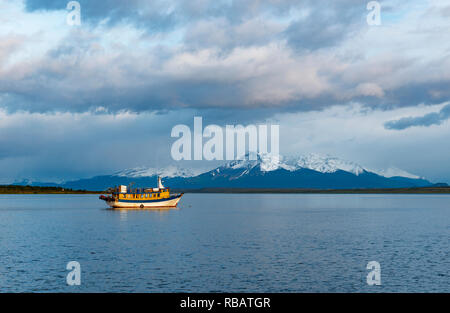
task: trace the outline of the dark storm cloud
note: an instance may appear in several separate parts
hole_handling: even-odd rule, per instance
[[[446,121],[450,118],[450,105],[446,105],[438,112],[429,113],[422,116],[416,117],[406,117],[396,120],[390,121],[385,123],[385,128],[393,130],[403,130],[412,127],[421,126],[425,127],[435,125],[439,125]]]
[[[228,38],[221,38],[227,41],[240,38],[233,34],[232,27],[243,23],[253,18],[265,18],[265,14],[270,14],[275,16],[286,17],[292,8],[307,13],[306,17],[294,20],[284,33],[293,47],[305,49],[316,49],[322,47],[333,46],[351,34],[356,26],[357,21],[359,27],[364,26],[366,1],[360,0],[348,0],[333,2],[321,0],[317,1],[279,0],[212,1],[206,0],[193,0],[189,1],[179,0],[172,1],[160,0],[149,1],[143,0],[105,0],[101,1],[79,0],[81,7],[83,20],[95,25],[101,21],[105,22],[111,26],[121,22],[129,23],[153,32],[166,31],[177,26],[202,20],[214,20],[214,18],[222,18],[226,21],[226,25],[220,25],[220,21],[214,21],[220,27],[225,27],[225,31]],[[32,12],[42,10],[64,10],[67,4],[68,0],[26,0],[26,9]],[[201,38],[197,38],[195,33],[199,29],[189,29],[187,43],[197,44],[200,39],[204,40],[206,45],[212,42],[205,37],[216,37],[211,28],[209,34],[200,31]],[[234,46],[240,46],[237,41]],[[254,40],[249,36],[248,40]],[[246,45],[247,41],[241,44]]]
[[[194,21],[198,19],[217,17],[221,16],[226,18],[234,23],[240,23],[245,19],[260,15],[262,13],[269,11],[275,14],[283,14],[289,11],[290,8],[299,5],[299,1],[289,0],[264,0],[229,1],[219,0],[212,1],[206,0],[175,0],[171,1],[163,0],[130,0],[126,1],[120,0],[104,0],[100,1],[92,0],[78,0],[82,10],[82,16],[84,20],[90,23],[96,24],[101,21],[105,21],[110,25],[114,25],[120,22],[132,23],[136,26],[148,29],[150,31],[163,31],[171,28],[176,25]],[[31,12],[42,10],[61,10],[66,8],[68,0],[26,0],[26,9]]]
[[[67,113],[46,114],[19,112],[7,115],[0,111],[1,126],[0,139],[1,148],[0,153],[1,182],[11,182],[17,179],[39,177],[45,180],[55,181],[63,179],[91,176],[93,172],[97,174],[105,173],[109,174],[127,167],[133,167],[141,165],[163,166],[172,161],[170,157],[171,129],[176,123],[185,123],[189,125],[194,122],[192,113],[188,110],[157,115],[153,113],[133,114],[127,113],[115,114]],[[118,144],[125,142],[134,147],[144,147],[130,154],[130,149],[118,149]]]
[[[172,28],[177,22],[176,14],[170,8],[170,2],[157,0],[152,1],[132,0],[125,1],[119,0],[78,0],[81,7],[82,21],[94,24],[95,25],[101,21],[105,21],[111,26],[121,22],[132,23],[137,26],[146,28],[152,31],[163,31]],[[26,0],[26,9],[31,12],[42,10],[65,10],[69,0]]]
[[[450,100],[450,90],[448,87],[450,84],[450,80],[443,77],[441,81],[431,81],[419,83],[411,83],[400,86],[388,92],[387,91],[385,106],[387,109],[395,107],[403,107],[420,104],[430,105],[437,104]]]
[[[297,50],[314,50],[322,48],[335,46],[345,39],[349,38],[353,34],[365,27],[365,20],[367,12],[365,10],[366,2],[358,0],[347,0],[343,1],[306,1],[302,2],[307,15],[295,21],[285,30],[285,35],[288,39],[290,45]]]

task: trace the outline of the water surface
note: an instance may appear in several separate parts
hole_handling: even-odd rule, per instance
[[[180,208],[171,210],[119,211],[107,210],[97,195],[0,195],[0,292],[36,291],[111,292],[450,292],[449,273],[450,195],[354,195],[186,194],[180,202]],[[81,265],[81,286],[66,286],[66,263],[77,260]],[[370,260],[381,263],[381,286],[367,286],[366,279],[368,272],[366,266]]]

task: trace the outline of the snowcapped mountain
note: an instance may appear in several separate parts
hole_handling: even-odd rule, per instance
[[[216,187],[227,188],[299,188],[332,189],[373,188],[392,188],[430,186],[431,183],[412,174],[397,170],[397,172],[405,174],[398,176],[392,171],[386,171],[381,175],[355,163],[338,159],[334,157],[311,154],[295,158],[285,158],[281,156],[265,155],[246,155],[245,159],[232,161],[210,171],[188,179],[181,188],[212,188]]]
[[[244,160],[238,160],[232,161],[217,169],[226,169],[224,168],[239,169],[241,168],[246,169],[245,174],[251,169],[259,165],[261,170],[261,171],[268,172],[280,169],[284,169],[292,172],[302,169],[308,169],[323,173],[333,173],[340,170],[348,172],[357,175],[361,174],[365,171],[370,172],[389,178],[398,176],[415,179],[422,178],[418,176],[397,168],[390,168],[386,170],[377,170],[366,168],[354,162],[344,160],[334,157],[312,153],[293,158],[286,158],[282,156],[278,156],[267,154],[263,154],[251,155],[256,160],[250,160],[250,154],[246,155]]]
[[[156,168],[138,167],[124,170],[118,172],[112,175],[124,177],[143,177],[160,176],[164,178],[183,177],[183,178],[196,176],[200,173],[190,169],[183,169],[179,167],[175,166],[170,166],[158,169]]]
[[[136,186],[146,187],[156,185],[157,176],[163,177],[164,184],[173,188],[186,189],[213,188],[293,188],[326,189],[384,188],[398,188],[432,186],[430,182],[416,175],[394,168],[390,168],[386,170],[372,170],[352,162],[339,159],[335,157],[310,154],[293,158],[288,158],[266,154],[258,154],[256,155],[246,155],[244,159],[227,162],[223,165],[207,172],[199,173],[174,166],[159,169],[142,167],[124,170],[113,174],[100,176],[63,183],[61,187],[77,189],[98,190],[104,190],[109,187],[121,184],[126,185],[132,183]]]

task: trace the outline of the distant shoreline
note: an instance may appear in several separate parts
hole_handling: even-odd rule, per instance
[[[175,189],[179,192],[192,193],[226,193],[257,194],[450,194],[450,187],[417,187],[415,188],[384,188],[362,189],[316,189],[294,188],[287,188],[283,189],[269,188],[265,189],[261,188],[213,188],[191,189]]]
[[[450,194],[450,186],[446,187],[427,187],[405,188],[375,188],[371,189],[367,188],[355,189],[317,189],[295,188],[215,188],[189,189],[183,189],[173,188],[173,192],[196,193],[249,194]],[[0,186],[0,194],[103,194],[107,192],[103,191],[76,190],[59,187],[45,187],[31,186],[9,185]]]
[[[104,192],[99,191],[77,190],[70,189],[59,187],[47,187],[31,186],[9,185],[0,185],[0,194],[100,194]]]

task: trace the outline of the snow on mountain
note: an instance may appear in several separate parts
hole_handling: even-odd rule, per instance
[[[317,154],[307,154],[309,155],[302,156],[295,160],[296,168],[305,168],[313,170],[324,173],[333,173],[339,170],[350,172],[356,175],[361,174],[365,169],[361,166],[353,162],[342,160],[335,157],[324,156]]]
[[[256,160],[249,160],[249,154],[247,154],[244,160],[231,161],[222,167],[236,169],[242,168],[248,170],[260,164],[260,169],[265,172],[273,171],[281,168],[290,171],[295,171],[304,168],[326,173],[332,173],[341,170],[353,173],[357,175],[363,172],[364,168],[355,163],[338,159],[334,157],[323,156],[316,154],[310,154],[294,158],[285,158],[280,155],[262,154],[252,155]]]
[[[189,169],[183,169],[176,166],[169,166],[164,168],[156,168],[138,167],[124,170],[118,172],[114,174],[115,176],[128,177],[143,177],[158,176],[171,178],[176,177],[192,177],[198,175],[199,173],[193,170]]]
[[[336,157],[328,156],[312,153],[293,158],[286,158],[280,155],[262,154],[252,155],[255,160],[250,160],[250,154],[247,154],[243,160],[238,160],[232,161],[217,169],[217,173],[226,168],[237,169],[244,169],[241,175],[244,175],[253,168],[259,165],[262,172],[268,172],[280,169],[284,169],[290,171],[295,171],[303,168],[325,173],[333,173],[340,170],[359,175],[365,171],[374,173],[381,176],[389,178],[397,176],[415,179],[419,179],[421,177],[400,169],[393,167],[383,170],[370,169],[353,162],[340,159]]]
[[[291,171],[295,170],[295,166],[290,165],[284,162],[283,163],[283,158],[281,155],[265,154],[257,153],[259,154],[246,154],[243,160],[238,160],[232,161],[228,163],[221,167],[222,168],[240,169],[240,168],[244,169],[249,170],[253,168],[258,165],[260,165],[261,170],[267,172],[275,170],[282,168]]]
[[[375,173],[381,176],[388,177],[386,178],[397,177],[404,177],[408,178],[417,179],[424,178],[417,175],[412,174],[408,172],[394,167],[391,167],[385,170],[374,170],[372,169],[367,171],[369,171]]]

